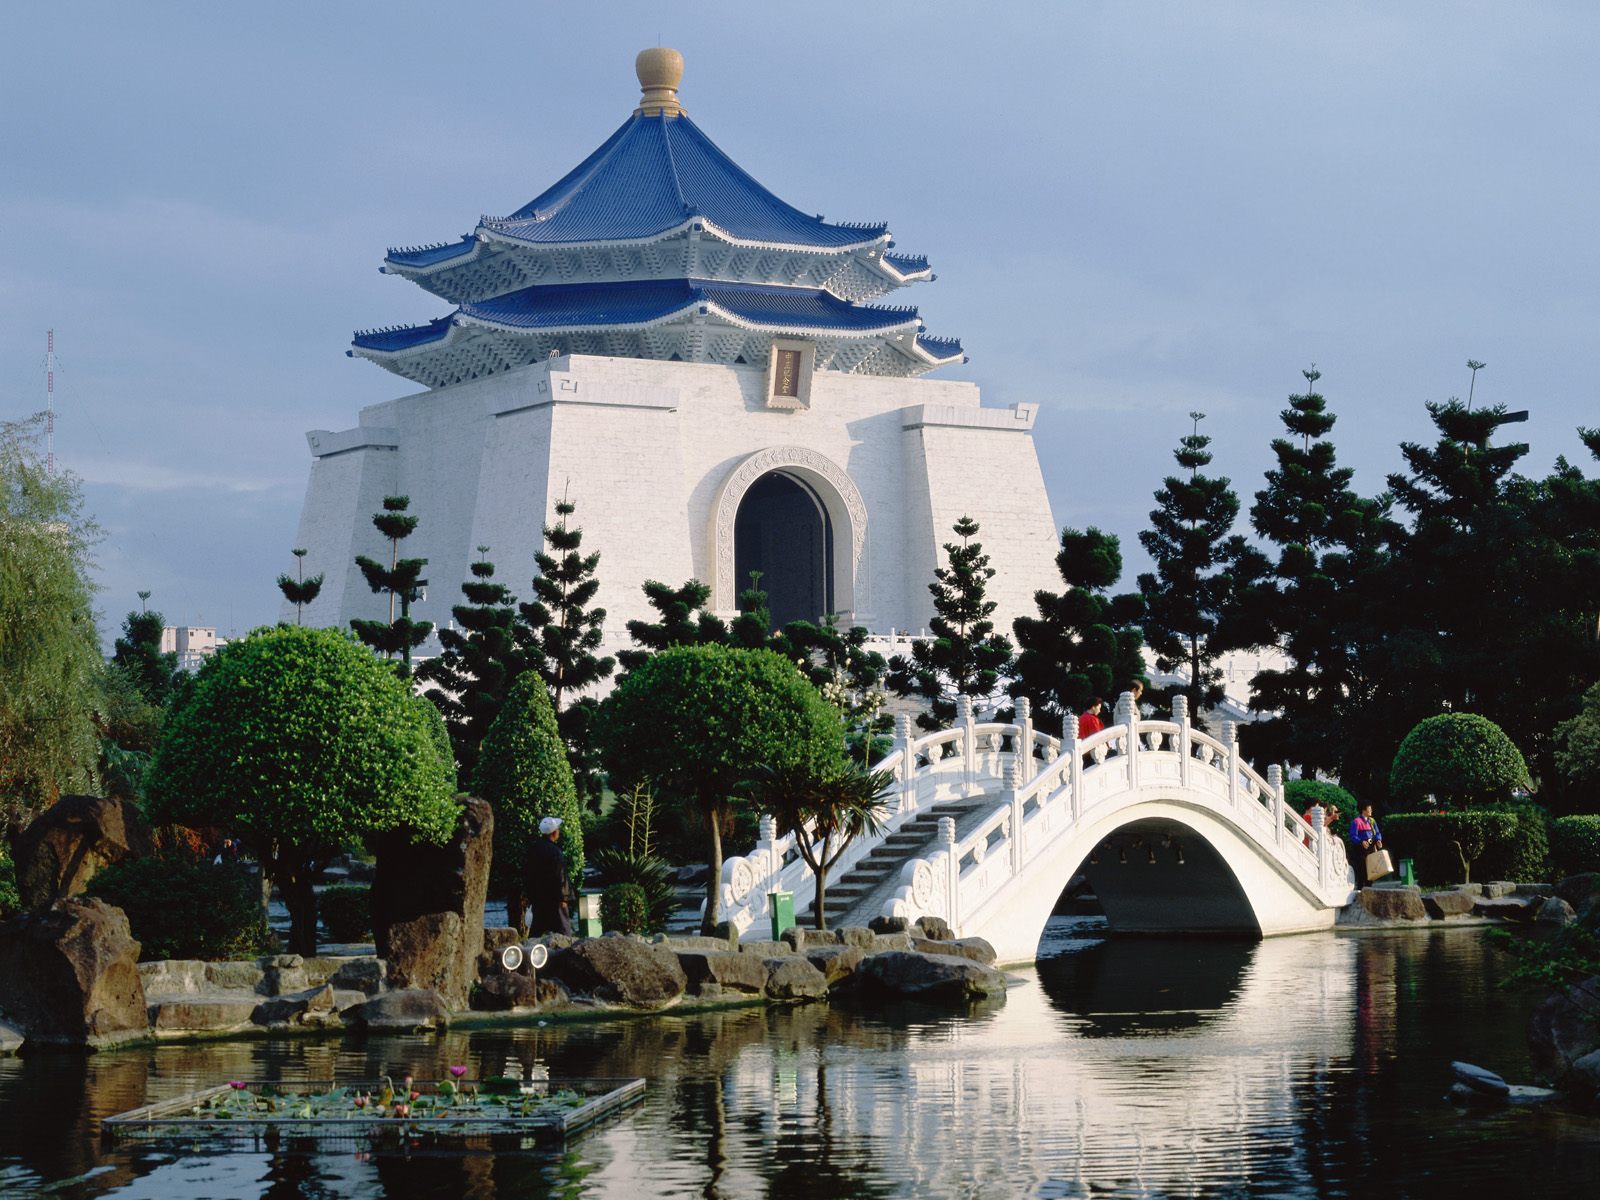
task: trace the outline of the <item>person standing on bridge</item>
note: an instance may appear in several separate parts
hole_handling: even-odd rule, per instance
[[[1085,710],[1077,717],[1077,727],[1078,737],[1081,741],[1102,730],[1104,726],[1099,715],[1103,706],[1103,700],[1098,696],[1093,696]]]

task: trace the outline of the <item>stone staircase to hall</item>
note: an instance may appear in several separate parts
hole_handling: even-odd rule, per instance
[[[866,925],[902,885],[901,870],[905,863],[936,849],[939,821],[946,816],[955,819],[958,839],[967,832],[965,826],[989,811],[994,801],[992,796],[979,795],[962,800],[937,804],[905,823],[843,875],[828,879],[825,900],[825,920],[829,928],[845,925]],[[815,904],[795,917],[799,924],[809,926],[814,919]]]

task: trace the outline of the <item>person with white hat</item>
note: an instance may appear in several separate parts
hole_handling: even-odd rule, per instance
[[[527,857],[527,891],[531,906],[530,933],[535,936],[546,933],[571,934],[572,929],[568,896],[569,886],[565,857],[558,843],[563,819],[553,816],[545,816],[538,825],[540,836],[529,849]]]

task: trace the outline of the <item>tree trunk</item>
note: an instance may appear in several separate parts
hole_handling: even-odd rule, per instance
[[[519,939],[527,937],[529,926],[527,919],[527,900],[520,889],[513,889],[505,895],[508,924],[517,931]]]
[[[814,905],[814,927],[819,931],[826,930],[825,897],[827,873],[833,862],[828,856],[829,838],[824,838],[820,852],[812,866],[816,882],[816,895]]]
[[[711,853],[710,873],[707,883],[706,909],[702,924],[702,934],[710,936],[721,922],[720,907],[720,885],[723,863],[722,837],[721,833],[722,809],[718,806],[711,810],[708,816],[711,838]]]
[[[286,869],[279,884],[291,920],[288,950],[292,953],[314,958],[317,948],[317,903],[313,885],[314,872],[307,863]]]

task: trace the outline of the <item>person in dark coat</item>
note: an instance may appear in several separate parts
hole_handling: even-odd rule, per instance
[[[529,849],[527,861],[527,890],[531,908],[530,933],[535,936],[546,933],[572,934],[569,900],[569,883],[564,854],[558,844],[562,822],[561,818],[548,816],[541,820],[539,827],[540,836]]]

